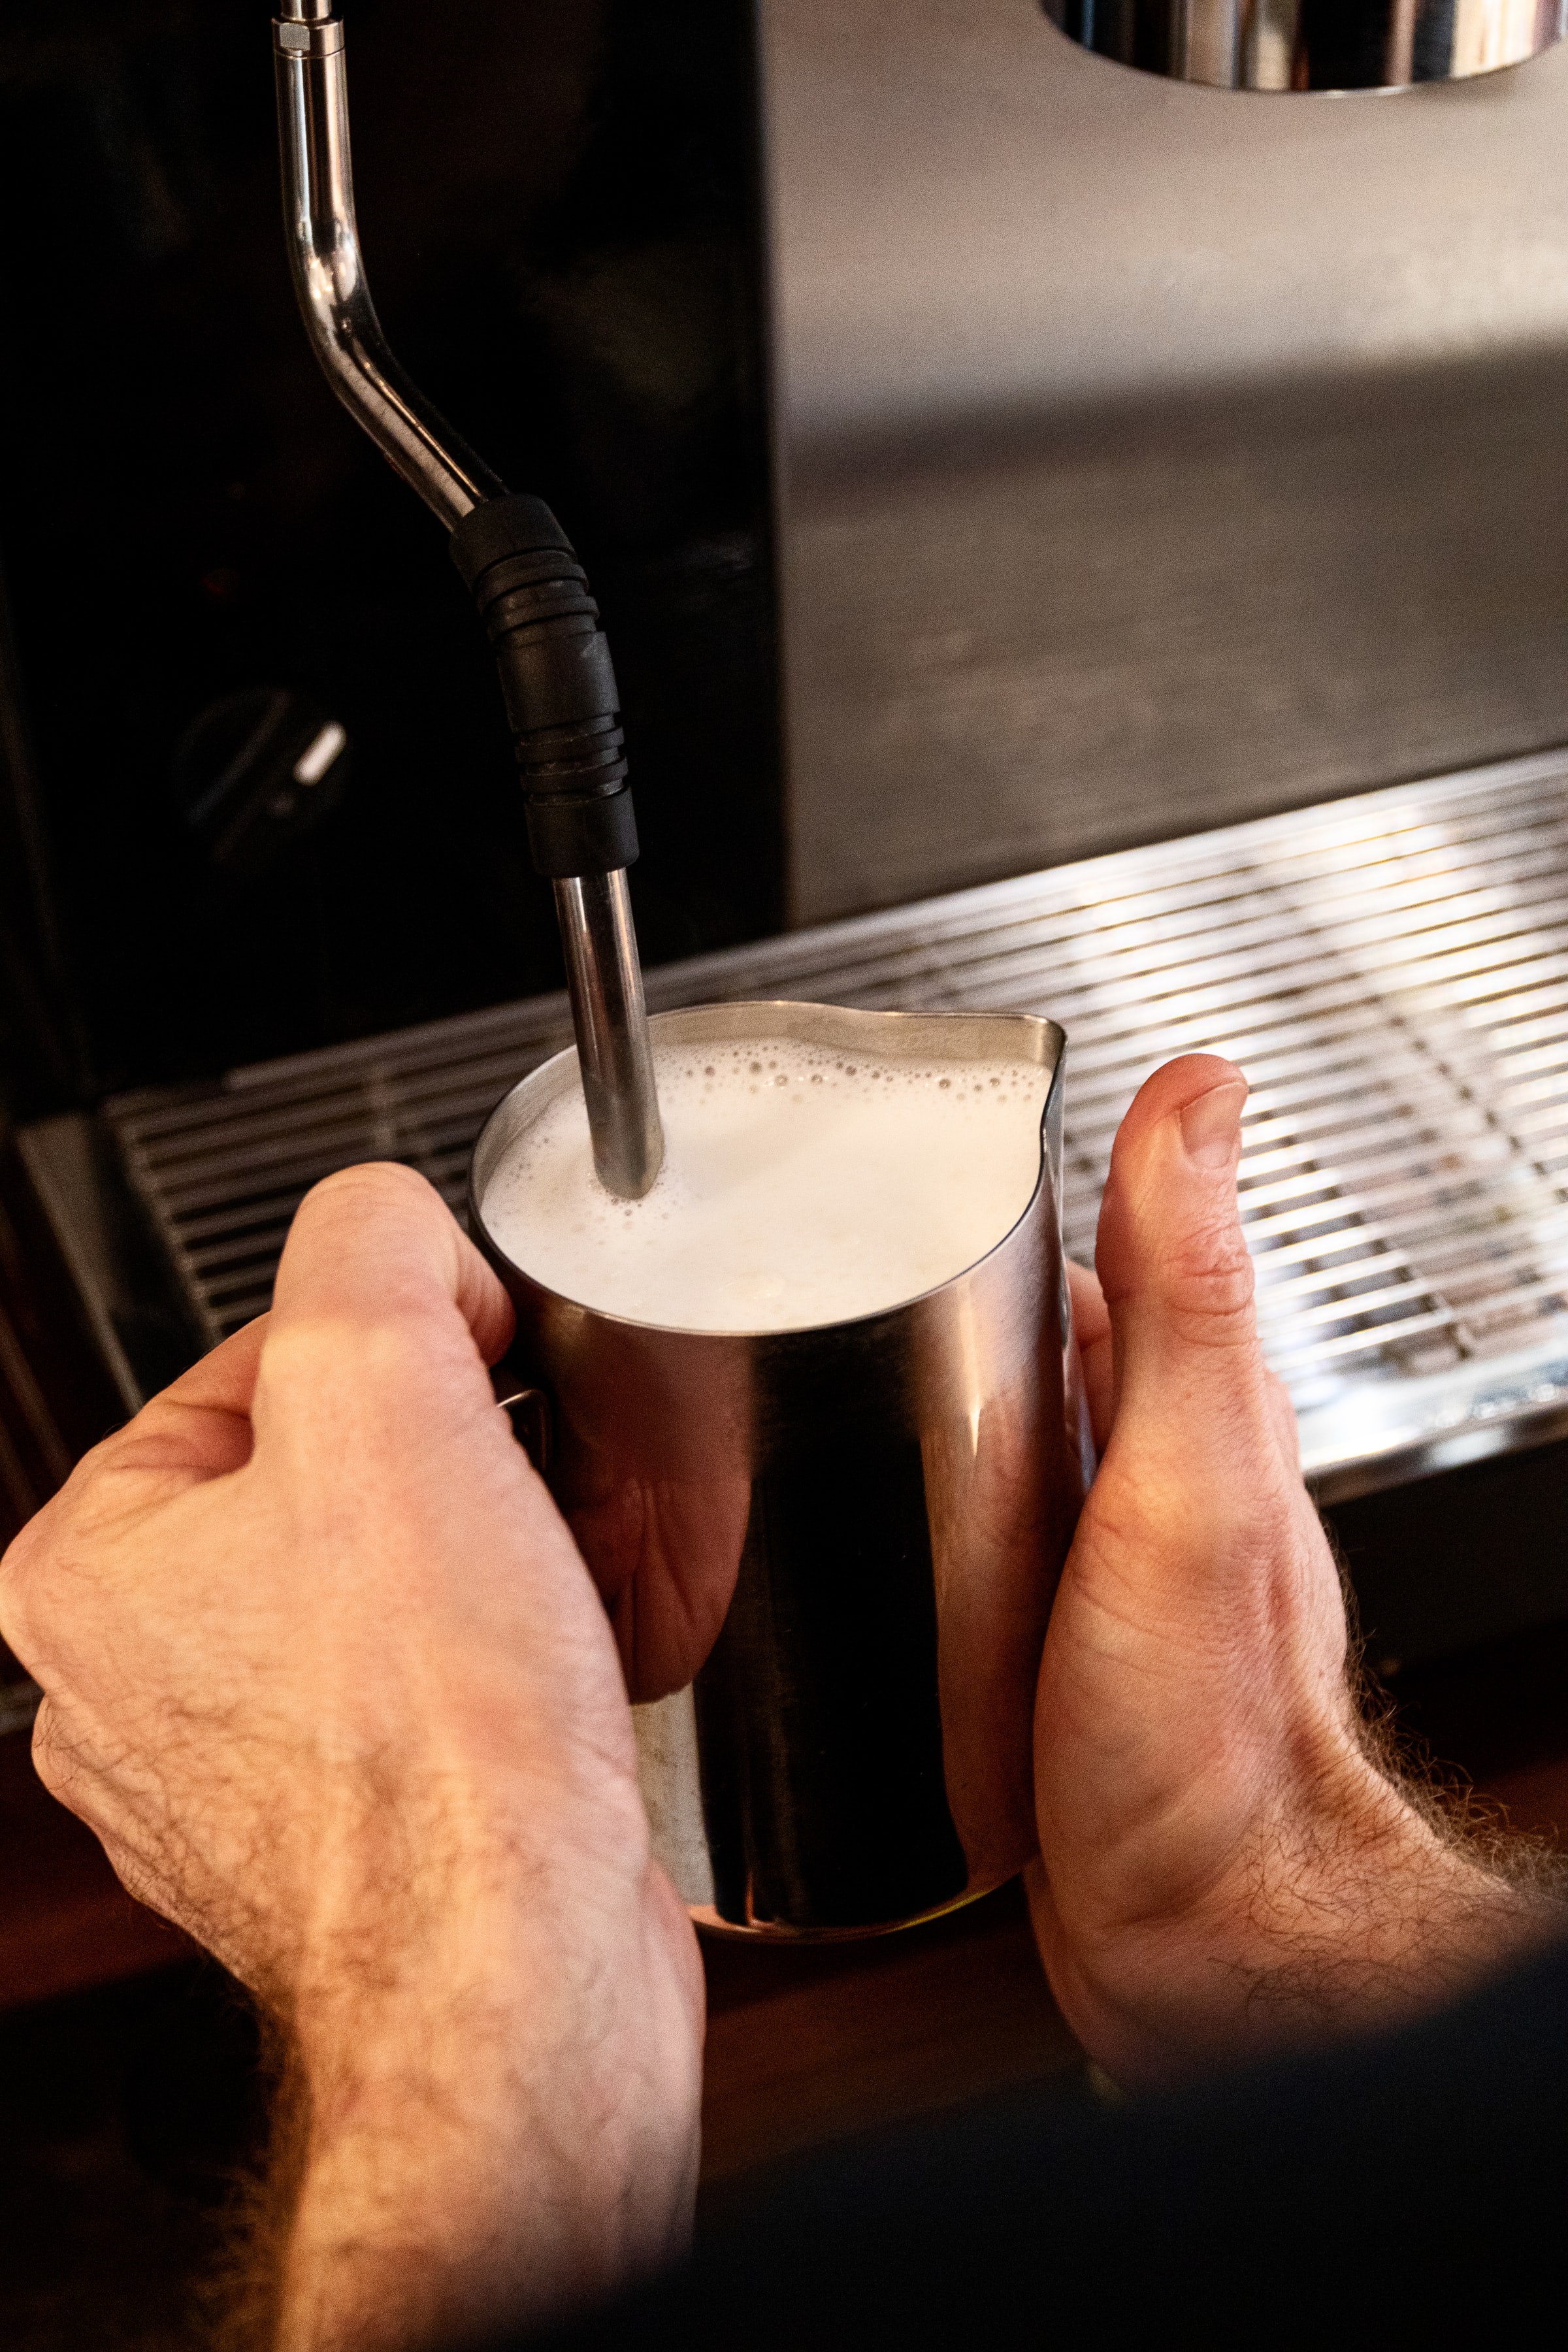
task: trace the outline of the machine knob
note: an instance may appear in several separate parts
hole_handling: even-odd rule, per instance
[[[269,873],[293,846],[333,812],[344,794],[350,768],[348,730],[317,699],[296,689],[257,687],[209,704],[188,729],[175,754],[174,782],[184,819],[214,868],[240,879],[256,880]]]

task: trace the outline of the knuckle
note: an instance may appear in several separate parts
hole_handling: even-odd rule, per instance
[[[0,1562],[0,1639],[4,1639],[24,1665],[34,1650],[28,1629],[28,1613],[25,1598],[29,1585],[24,1560],[16,1557],[19,1544],[14,1544]]]
[[[37,1547],[39,1513],[26,1523],[0,1555],[0,1607],[4,1606],[6,1598],[19,1590],[27,1576],[33,1554]]]
[[[1195,1339],[1226,1343],[1252,1335],[1255,1281],[1253,1264],[1239,1228],[1228,1222],[1194,1233],[1163,1258],[1161,1284],[1167,1309]]]
[[[33,1625],[40,1586],[47,1584],[48,1571],[60,1559],[62,1533],[68,1517],[79,1504],[79,1489],[73,1494],[68,1489],[45,1505],[22,1528],[0,1558],[0,1631],[24,1662],[34,1651]]]
[[[62,1730],[57,1708],[47,1694],[40,1703],[33,1727],[31,1749],[33,1764],[39,1779],[49,1793],[74,1811],[80,1809],[72,1800],[72,1790],[79,1787],[81,1778],[80,1759]]]

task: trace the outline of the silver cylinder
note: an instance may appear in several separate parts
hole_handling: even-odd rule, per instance
[[[1278,92],[1394,89],[1482,74],[1521,62],[1555,43],[1568,27],[1566,0],[1043,0],[1047,12],[1068,37],[1089,48],[1138,68],[1209,86]]]
[[[612,1614],[637,1727],[642,1784],[659,1857],[696,1918],[711,1927],[776,1938],[845,1937],[894,1927],[959,1904],[1012,1875],[1036,1850],[1031,1766],[1035,1696],[1050,1603],[1093,1465],[1059,1233],[1063,1034],[1032,1016],[870,1013],[798,1004],[735,1004],[656,1015],[655,1041],[683,1045],[782,1035],[856,1055],[1026,1060],[1049,1074],[1036,1191],[1019,1221],[984,1259],[932,1292],[882,1313],[822,1328],[721,1335],[637,1324],[561,1297],[508,1260],[486,1230],[481,1203],[494,1170],[546,1105],[576,1083],[575,1055],[558,1055],[507,1095],[479,1137],[470,1177],[471,1230],[509,1289],[519,1322],[510,1369],[526,1387],[548,1481]]]
[[[622,1198],[640,1198],[652,1185],[662,1164],[664,1145],[627,877],[625,869],[556,880],[553,886],[596,1173],[606,1190]]]
[[[468,447],[408,378],[390,352],[370,296],[358,235],[351,161],[343,26],[325,14],[328,0],[292,0],[291,12],[273,26],[285,223],[293,283],[313,350],[336,394],[399,473],[450,530],[479,503],[505,493],[505,485]]]

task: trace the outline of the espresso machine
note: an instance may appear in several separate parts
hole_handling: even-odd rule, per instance
[[[1568,1611],[1554,1514],[1568,1428],[1568,195],[1558,163],[1568,84],[1560,0],[586,0],[577,8],[464,0],[439,25],[387,0],[352,22],[356,181],[325,188],[374,280],[387,349],[360,341],[412,435],[449,433],[477,513],[514,483],[558,517],[610,644],[643,850],[628,882],[651,1007],[773,995],[869,1008],[1044,1013],[1069,1036],[1064,1142],[1068,1246],[1088,1257],[1111,1132],[1142,1076],[1174,1051],[1231,1052],[1254,1079],[1242,1179],[1269,1351],[1298,1400],[1306,1467],[1346,1547],[1374,1658],[1388,1671]],[[574,965],[554,917],[579,875],[539,873],[485,637],[430,516],[323,387],[290,286],[262,21],[247,1],[135,0],[114,22],[68,5],[8,71],[9,170],[62,186],[10,264],[14,422],[3,482],[6,1064],[1,1461],[14,1518],[169,1372],[265,1306],[288,1217],[310,1181],[356,1158],[403,1157],[460,1206],[468,1153],[495,1098],[585,1023],[607,959],[636,1030],[631,931],[617,917]],[[339,10],[289,0],[272,35],[283,74],[344,56]],[[331,175],[331,89],[305,146]]]

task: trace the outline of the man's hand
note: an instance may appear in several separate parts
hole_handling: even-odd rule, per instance
[[[1036,1932],[1058,2000],[1089,2049],[1118,2078],[1159,2075],[1291,2039],[1369,2026],[1447,1996],[1521,1944],[1562,1931],[1562,1910],[1483,1870],[1378,1767],[1347,1675],[1347,1625],[1336,1565],[1300,1476],[1293,1412],[1259,1351],[1236,1184],[1245,1080],[1230,1063],[1194,1055],[1165,1066],[1142,1087],[1117,1138],[1097,1244],[1100,1284],[1080,1276],[1074,1301],[1101,1458],[1049,1623],[1037,1698],[1036,1780],[1042,1860],[1029,1874]]]
[[[553,1507],[495,1405],[486,1370],[512,1328],[505,1295],[428,1186],[401,1167],[348,1171],[309,1196],[287,1242],[272,1315],[221,1347],[91,1455],[11,1549],[0,1571],[0,1625],[45,1692],[35,1751],[47,1784],[98,1832],[127,1886],[211,1948],[289,2029],[301,2080],[300,2187],[278,2277],[279,2342],[287,2347],[395,2347],[542,2314],[679,2250],[695,2183],[702,2021],[701,1970],[689,1923],[649,1854],[622,1675],[603,1605]]]

